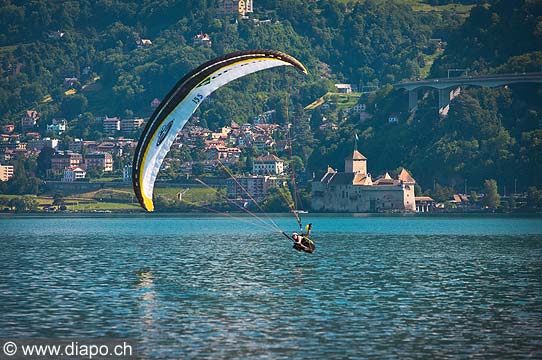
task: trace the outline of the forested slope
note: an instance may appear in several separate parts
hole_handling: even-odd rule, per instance
[[[309,77],[300,77],[282,69],[255,75],[232,84],[213,95],[197,112],[204,125],[214,128],[234,120],[243,123],[262,111],[275,109],[281,122],[288,112],[295,124],[295,150],[304,163],[307,175],[320,174],[329,164],[341,170],[344,156],[353,149],[353,133],[360,134],[359,148],[369,159],[369,170],[375,174],[403,166],[409,169],[425,190],[437,183],[461,188],[466,180],[475,188],[488,178],[494,178],[510,187],[517,181],[521,188],[541,184],[541,88],[536,85],[519,85],[495,89],[466,88],[453,102],[447,118],[438,117],[435,92],[425,92],[415,114],[407,113],[407,95],[391,88],[392,83],[422,76],[428,71],[432,77],[445,76],[449,68],[467,68],[470,74],[540,71],[542,64],[542,14],[540,1],[501,1],[474,6],[468,15],[445,11],[414,11],[407,1],[346,1],[255,0],[255,11],[247,20],[216,17],[217,1],[113,0],[89,1],[0,1],[0,122],[17,124],[24,110],[35,109],[41,113],[41,132],[52,117],[66,117],[70,122],[70,131],[63,136],[97,139],[103,137],[100,124],[94,123],[94,116],[150,116],[150,101],[162,97],[183,74],[206,60],[231,51],[253,48],[270,48],[285,51],[300,59],[309,69]],[[305,112],[304,107],[334,88],[333,83],[352,83],[355,87],[378,86],[378,91],[361,97],[373,119],[361,123],[358,115],[348,117],[343,111],[323,112],[319,109]],[[194,45],[192,39],[199,33],[209,34],[214,44],[209,48]],[[338,127],[319,131],[324,116]],[[390,113],[399,113],[399,124],[387,124]],[[69,90],[63,83],[68,76],[78,79]],[[150,39],[153,45],[137,46],[140,39]]]

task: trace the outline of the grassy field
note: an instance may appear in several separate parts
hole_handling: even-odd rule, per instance
[[[99,211],[142,211],[131,187],[116,189],[102,189],[95,191],[62,197],[62,204],[70,211],[88,212]],[[190,188],[155,188],[155,196],[160,196],[169,203],[173,204],[178,201],[178,194],[182,192],[182,199],[186,204],[201,205],[208,204],[224,198],[225,194],[224,190],[217,194],[217,190],[213,188],[197,187]],[[54,200],[53,194],[40,196],[30,195],[25,195],[34,197],[37,201],[38,207],[41,211],[45,207],[52,207]],[[8,201],[15,198],[21,197],[23,195],[0,195],[0,199],[5,199]],[[58,210],[59,206],[54,206]]]
[[[75,205],[67,206],[68,210],[83,212],[102,211],[142,211],[141,207],[137,204],[121,203],[99,202],[94,202],[90,203],[76,203]]]
[[[2,194],[1,196],[0,194],[0,199],[7,199],[8,201],[12,199],[21,197],[22,196],[30,196],[35,198],[39,205],[40,206],[50,205],[52,203],[53,199],[52,197],[46,196],[25,195],[14,195]]]
[[[167,200],[172,201],[178,200],[178,195],[176,194],[182,193],[182,198],[184,202],[190,203],[194,203],[198,204],[211,202],[217,200],[217,191],[213,188],[189,188],[188,190],[179,188],[155,188],[155,195],[162,196]],[[220,194],[218,197],[221,198]]]
[[[343,93],[328,92],[323,96],[305,107],[305,110],[313,110],[317,108],[327,102],[328,103],[336,106],[338,110],[343,110],[348,109],[352,107],[357,104],[361,93],[351,93],[347,94]]]
[[[432,65],[435,59],[436,59],[440,56],[441,56],[444,51],[444,49],[438,49],[434,54],[430,55],[424,55],[425,64],[424,68],[420,69],[420,78],[424,79],[428,77]]]
[[[0,49],[0,54],[5,53],[9,53],[15,51],[18,47],[20,45],[8,45],[6,46],[1,46]],[[20,44],[23,45],[29,45],[29,43],[25,43],[27,44]]]
[[[449,11],[454,13],[463,14],[468,14],[473,5],[454,4],[440,5],[435,6],[427,4],[422,1],[416,0],[401,0],[404,2],[409,4],[414,11],[423,12],[436,12]]]
[[[423,0],[396,0],[397,2],[402,3],[409,5],[414,11],[421,12],[436,12],[449,11],[461,14],[467,14],[474,5],[453,4],[441,5],[431,5],[427,3]],[[347,4],[353,1],[351,0],[338,0],[346,4]],[[353,0],[355,2],[363,2],[366,0]],[[388,0],[380,0],[383,2]]]

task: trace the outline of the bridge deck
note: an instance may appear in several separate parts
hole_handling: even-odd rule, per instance
[[[491,87],[501,86],[514,83],[542,83],[542,72],[538,72],[536,73],[508,74],[499,74],[479,76],[454,77],[450,78],[440,78],[411,81],[406,81],[394,84],[394,87],[400,89],[413,90],[424,87],[428,87],[438,89],[444,89],[452,87],[468,85],[474,86]]]

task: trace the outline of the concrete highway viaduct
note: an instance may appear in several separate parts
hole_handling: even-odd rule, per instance
[[[409,111],[412,112],[417,108],[418,98],[418,90],[422,88],[430,88],[437,89],[439,94],[439,115],[446,116],[449,110],[451,101],[460,93],[461,87],[470,86],[491,87],[491,88],[519,83],[542,83],[542,72],[534,73],[510,74],[500,74],[477,76],[467,76],[443,78],[428,79],[413,81],[404,81],[394,84],[395,89],[404,89],[408,91],[409,101]]]

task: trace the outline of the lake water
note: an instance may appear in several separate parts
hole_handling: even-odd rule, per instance
[[[273,229],[249,223],[250,218],[238,219],[202,216],[159,216],[128,215],[116,217],[0,217],[3,241],[0,257],[0,338],[63,338],[90,339],[104,337],[137,339],[143,358],[183,359],[188,358],[271,359],[446,358],[542,358],[542,218],[502,217],[434,217],[308,216],[307,221],[314,223],[312,236],[318,247],[313,255],[295,252],[289,241]],[[278,228],[295,231],[295,222],[289,217],[275,217]]]

